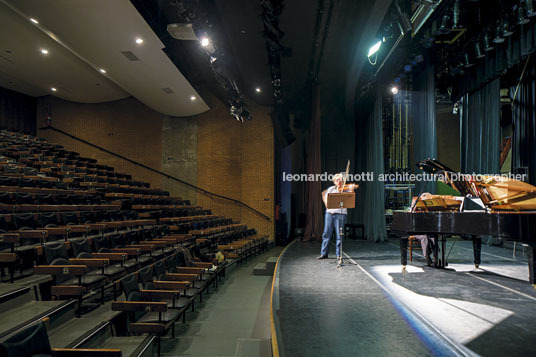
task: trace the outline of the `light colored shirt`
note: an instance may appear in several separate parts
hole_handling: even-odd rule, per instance
[[[326,212],[333,214],[342,214],[347,215],[347,209],[345,208],[339,208],[335,209],[326,209]],[[337,186],[332,186],[327,189],[327,194],[333,193],[337,193],[339,192],[336,187]]]

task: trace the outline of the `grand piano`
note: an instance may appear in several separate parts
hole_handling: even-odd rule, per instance
[[[470,235],[473,243],[474,263],[477,269],[481,262],[481,236],[493,236],[516,241],[527,244],[528,248],[529,282],[536,286],[534,251],[536,244],[536,188],[523,182],[508,179],[500,180],[484,177],[477,181],[470,178],[453,180],[454,172],[444,165],[437,161],[428,159],[418,163],[418,167],[427,172],[434,174],[442,175],[445,182],[467,197],[479,197],[486,207],[481,211],[463,211],[459,212],[444,210],[439,204],[438,211],[426,209],[421,211],[414,209],[410,212],[393,212],[393,218],[390,230],[400,235],[401,263],[404,268],[407,264],[408,235],[427,234],[437,237],[436,242],[441,242],[441,266],[445,266],[445,241],[448,236],[455,235]],[[419,197],[413,207],[418,207]],[[426,207],[435,206],[424,203]]]

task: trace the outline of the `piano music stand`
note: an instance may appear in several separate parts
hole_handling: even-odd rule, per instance
[[[340,193],[329,193],[327,198],[326,208],[331,209],[355,208],[355,192],[342,192]],[[343,257],[342,259],[343,251],[344,227],[339,227],[339,234],[341,237],[341,249],[338,263],[337,268],[343,266]],[[350,262],[356,266],[357,263]]]

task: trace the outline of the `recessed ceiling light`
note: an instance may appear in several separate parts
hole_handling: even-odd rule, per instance
[[[255,90],[258,94],[259,93],[261,92],[261,88],[257,87],[256,86]]]
[[[190,99],[191,101],[195,101],[196,99],[196,97],[195,96],[191,96]]]
[[[143,39],[139,38],[136,38],[135,42],[138,44],[142,44],[143,43]]]
[[[201,40],[201,46],[206,47],[209,45],[209,39],[207,37],[203,37]]]
[[[46,49],[41,49],[40,51],[41,53],[46,55],[47,54],[50,52]]]
[[[51,91],[55,92],[58,90],[54,87],[51,87]]]
[[[35,24],[38,24],[39,23],[36,19],[32,18],[29,18],[29,20]]]
[[[101,68],[100,67],[99,71],[104,74],[106,73],[106,70]]]

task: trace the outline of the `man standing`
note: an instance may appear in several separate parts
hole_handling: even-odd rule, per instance
[[[320,255],[317,259],[328,259],[329,244],[333,230],[335,231],[336,239],[336,254],[338,260],[340,258],[341,250],[341,232],[345,225],[347,214],[347,208],[329,209],[327,207],[327,196],[331,193],[339,193],[345,191],[352,191],[358,186],[353,184],[347,185],[347,187],[343,187],[343,175],[339,173],[334,176],[333,179],[334,186],[329,187],[328,189],[322,192],[322,198],[326,207],[324,227],[322,238],[322,245]]]

